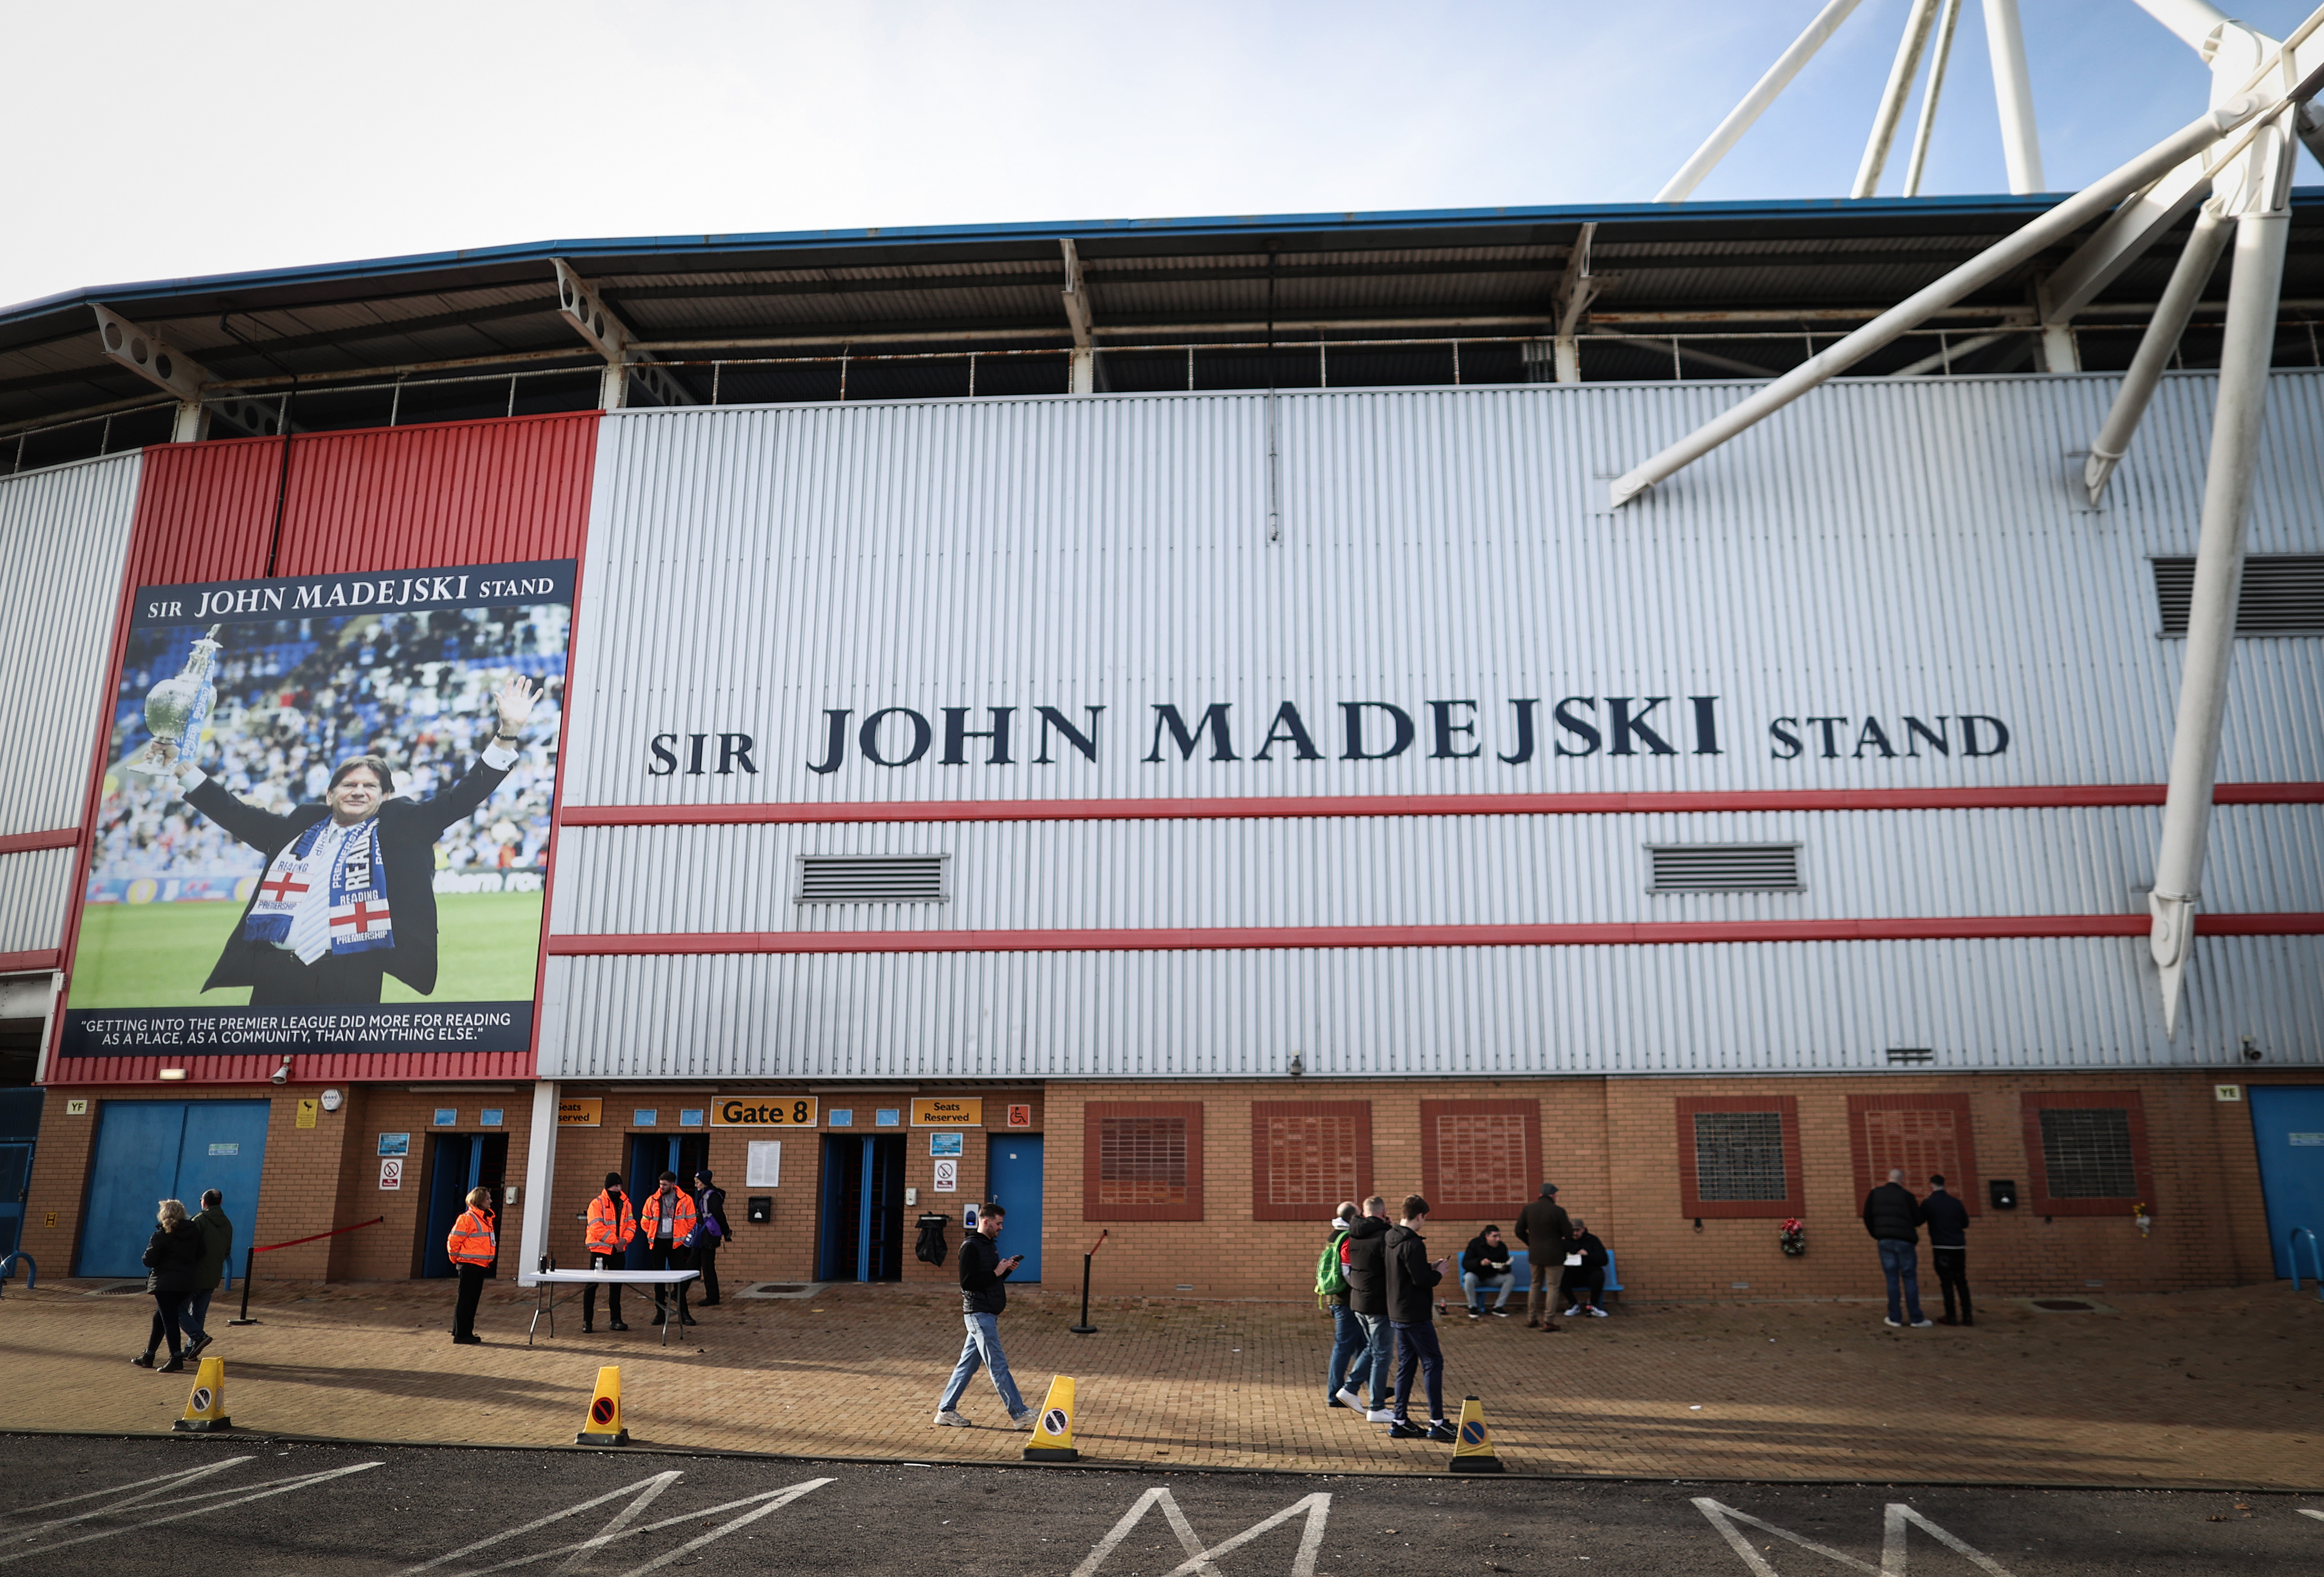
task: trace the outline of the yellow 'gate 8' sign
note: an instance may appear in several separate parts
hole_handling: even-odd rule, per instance
[[[816,1098],[788,1095],[754,1095],[715,1098],[711,1108],[711,1125],[715,1127],[736,1126],[816,1127],[819,1120],[819,1102]]]

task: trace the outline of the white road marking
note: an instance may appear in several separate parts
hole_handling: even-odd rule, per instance
[[[44,1555],[65,1547],[133,1532],[143,1533],[154,1527],[192,1517],[211,1516],[215,1512],[366,1471],[383,1464],[374,1462],[279,1480],[229,1499],[159,1517],[141,1517],[130,1525],[85,1534],[74,1538],[42,1544],[37,1547],[0,1555],[0,1564],[34,1556]],[[190,1499],[211,1500],[220,1492],[214,1491]]]
[[[1907,1532],[1914,1524],[1994,1577],[2012,1577],[2001,1565],[1904,1503],[1888,1503],[1885,1509],[1882,1561],[1877,1569],[1862,1560],[1745,1513],[1711,1498],[1694,1498],[1692,1502],[1710,1521],[1756,1577],[1778,1577],[1775,1569],[1734,1524],[1746,1523],[1869,1577],[1907,1577]]]
[[[630,1495],[635,1499],[596,1536],[579,1542],[537,1550],[491,1564],[465,1571],[460,1577],[481,1577],[564,1555],[569,1557],[556,1572],[577,1572],[596,1554],[615,1541],[637,1537],[726,1512],[752,1508],[727,1522],[633,1569],[624,1577],[641,1577],[766,1516],[834,1480],[827,1478],[812,1480],[636,1526],[628,1524],[682,1475],[673,1470],[621,1488],[479,1541],[397,1573],[401,1577],[432,1569]]]
[[[1293,1517],[1305,1514],[1306,1525],[1288,1577],[1314,1577],[1331,1504],[1330,1493],[1311,1494],[1222,1543],[1206,1548],[1176,1504],[1168,1487],[1157,1487],[1146,1490],[1073,1572],[1072,1577],[1092,1577],[1149,1510],[1157,1505],[1189,1557],[1164,1577],[1223,1577],[1213,1561],[1254,1540]]]
[[[9,1517],[26,1516],[101,1497],[107,1497],[106,1504],[97,1509],[23,1527],[7,1529],[5,1536],[11,1542],[20,1542],[51,1528],[105,1515],[139,1504],[224,1470],[254,1460],[248,1457],[228,1458],[199,1467],[83,1493],[5,1514]]]
[[[2324,1522],[2324,1511],[2309,1508],[2298,1508],[2301,1515]]]

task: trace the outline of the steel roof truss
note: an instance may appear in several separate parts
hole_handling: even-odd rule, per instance
[[[700,402],[650,353],[637,347],[635,336],[582,277],[561,259],[552,259],[558,284],[558,309],[565,318],[607,363],[600,404],[606,410],[621,409],[626,402],[627,385],[633,378],[660,406],[695,405]]]

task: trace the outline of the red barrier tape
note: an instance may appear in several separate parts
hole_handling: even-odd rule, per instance
[[[1110,1234],[1110,1229],[1102,1229],[1100,1238],[1092,1246],[1088,1253],[1093,1256],[1100,1246],[1101,1247]]]
[[[271,1245],[254,1247],[251,1252],[264,1252],[321,1240],[383,1222],[383,1216],[328,1231]]]

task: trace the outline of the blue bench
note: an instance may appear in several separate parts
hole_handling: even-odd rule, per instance
[[[1512,1276],[1517,1287],[1521,1290],[1530,1286],[1530,1255],[1528,1250],[1520,1248],[1511,1256]],[[1604,1294],[1609,1300],[1625,1290],[1618,1280],[1615,1254],[1609,1249]]]

